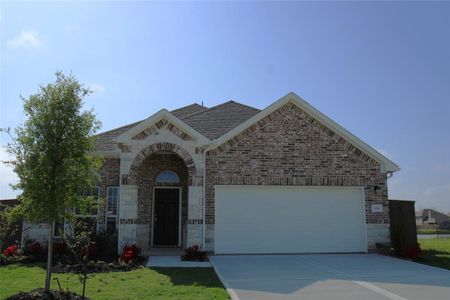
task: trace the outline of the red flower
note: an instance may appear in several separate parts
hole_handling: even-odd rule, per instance
[[[130,246],[129,247],[128,244],[124,246],[122,254],[120,260],[126,262],[127,264],[130,260],[131,261],[137,257],[140,252],[140,249],[134,244]]]
[[[18,255],[18,252],[19,248],[17,244],[14,244],[10,246],[3,251],[3,255],[8,256],[13,256]]]

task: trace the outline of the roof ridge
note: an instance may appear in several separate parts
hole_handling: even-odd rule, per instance
[[[183,118],[184,119],[200,114],[208,112],[213,110],[230,103],[235,103],[245,107],[257,110],[260,110],[256,108],[254,108],[249,106],[238,102],[233,100],[230,100],[225,102],[214,106],[202,111],[194,113]]]
[[[238,104],[242,106],[244,106],[248,108],[260,111],[262,110],[248,105],[246,104],[241,103],[233,100],[228,101],[231,102],[233,102]]]
[[[131,123],[117,127],[103,132],[99,133],[93,136],[95,136],[105,134],[122,128],[125,127],[136,124],[140,123],[146,119],[142,120]]]
[[[188,107],[194,106],[194,105],[206,108],[207,110],[208,108],[195,102],[194,103],[178,108],[170,111],[171,113],[184,109]]]

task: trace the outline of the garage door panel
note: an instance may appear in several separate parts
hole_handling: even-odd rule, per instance
[[[298,253],[321,252],[366,252],[364,205],[362,188],[293,187],[253,186],[215,186],[215,253]]]

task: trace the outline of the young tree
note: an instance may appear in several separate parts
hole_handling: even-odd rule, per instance
[[[14,210],[15,215],[21,215],[32,222],[46,221],[49,225],[47,271],[45,285],[46,290],[50,288],[54,226],[55,222],[60,222],[66,219],[73,220],[73,207],[85,207],[87,199],[81,196],[81,191],[92,186],[98,179],[98,170],[100,166],[100,160],[90,155],[94,149],[93,136],[100,126],[92,110],[86,111],[82,108],[84,97],[90,93],[89,89],[80,84],[74,76],[57,72],[55,82],[42,86],[37,94],[31,95],[28,99],[23,98],[26,121],[16,129],[16,141],[7,145],[6,149],[15,159],[10,162],[19,179],[14,188],[20,191],[19,204]]]

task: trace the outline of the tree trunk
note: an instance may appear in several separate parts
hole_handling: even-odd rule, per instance
[[[50,289],[51,277],[52,260],[53,252],[53,239],[55,227],[55,223],[53,222],[52,221],[49,229],[48,246],[47,269],[46,274],[45,289],[48,290]]]

